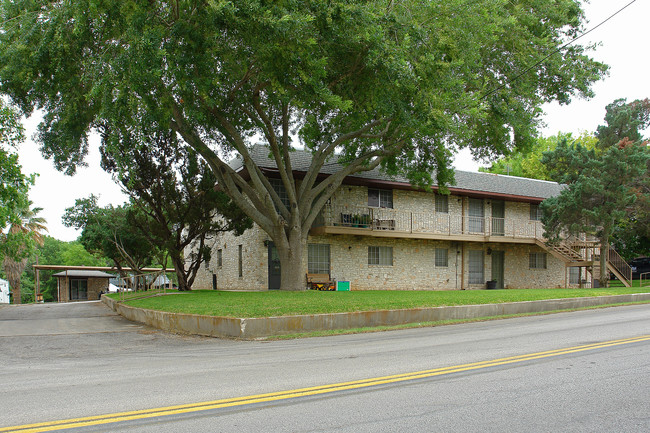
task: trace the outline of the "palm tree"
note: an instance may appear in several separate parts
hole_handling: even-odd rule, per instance
[[[21,304],[21,277],[27,263],[29,256],[33,253],[35,245],[43,245],[43,232],[48,230],[45,226],[46,219],[36,216],[43,208],[31,208],[32,202],[28,200],[17,211],[16,217],[6,234],[2,234],[2,240],[5,244],[5,255],[3,263],[3,267],[13,293],[13,299],[15,304]]]

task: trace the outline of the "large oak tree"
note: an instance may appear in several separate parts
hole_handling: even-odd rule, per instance
[[[341,0],[135,1],[106,2],[89,0],[45,2],[29,0],[3,0],[0,21],[0,88],[27,112],[38,106],[46,112],[40,131],[43,153],[69,173],[82,162],[88,146],[87,134],[95,127],[105,140],[123,140],[142,126],[174,131],[207,161],[224,191],[271,237],[277,247],[282,267],[282,289],[304,289],[304,270],[299,266],[310,227],[326,201],[348,175],[381,167],[390,174],[402,173],[419,186],[431,184],[433,171],[439,184],[453,180],[449,157],[458,147],[470,147],[478,157],[497,155],[512,147],[529,145],[534,137],[542,103],[553,100],[567,103],[574,94],[590,95],[589,85],[603,74],[607,67],[587,57],[585,47],[567,43],[581,32],[583,16],[578,0],[395,0],[373,1]],[[248,153],[252,144],[261,139],[267,144],[290,202],[286,207]],[[311,166],[298,180],[294,175],[289,154],[298,142],[312,153]],[[324,178],[316,176],[334,153],[344,168]],[[248,179],[234,172],[225,158],[235,153],[243,159]]]

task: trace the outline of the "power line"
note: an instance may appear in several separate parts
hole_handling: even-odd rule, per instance
[[[576,37],[570,41],[559,47],[545,57],[515,76],[510,82],[511,83],[515,81],[545,61],[549,58],[575,42],[585,36],[597,29],[634,3],[638,0],[632,0],[627,4],[592,28]],[[480,98],[479,101],[483,100],[492,95],[506,86],[506,84],[502,84]]]

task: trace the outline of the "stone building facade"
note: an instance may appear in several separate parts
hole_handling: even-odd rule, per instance
[[[499,288],[553,288],[578,286],[586,276],[584,269],[567,267],[566,260],[543,243],[543,230],[539,218],[538,205],[544,199],[560,192],[561,187],[556,183],[482,173],[456,172],[457,183],[447,195],[414,189],[404,180],[387,180],[375,172],[347,179],[331,198],[312,228],[302,262],[305,273],[328,273],[332,280],[349,281],[352,290],[396,289],[401,290],[444,290],[483,289],[490,285]],[[270,237],[256,225],[238,238],[228,232],[217,236],[210,261],[200,270],[194,284],[193,289],[266,290],[275,288],[272,276],[278,266]]]
[[[98,300],[101,293],[107,293],[109,289],[109,279],[115,276],[101,271],[79,270],[69,270],[55,274],[52,276],[57,278],[57,290],[59,302],[67,302],[91,300]]]

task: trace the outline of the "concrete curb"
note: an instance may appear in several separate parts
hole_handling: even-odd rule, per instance
[[[167,331],[186,334],[243,339],[251,339],[315,331],[396,325],[458,319],[462,320],[494,316],[564,310],[620,303],[632,303],[650,300],[650,293],[531,301],[497,304],[474,305],[360,312],[288,316],[263,318],[231,318],[175,313],[141,309],[125,305],[103,295],[102,301],[119,314],[128,319]]]

